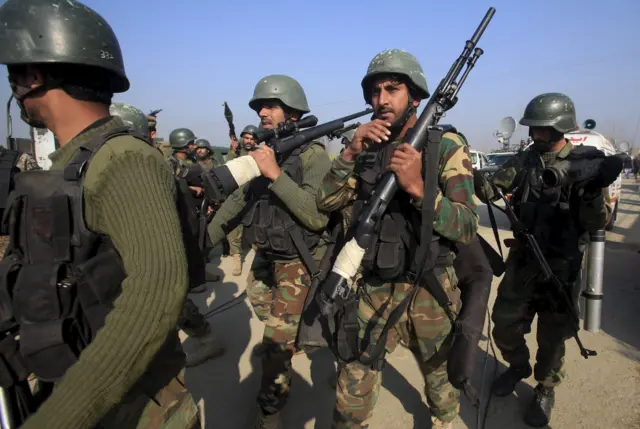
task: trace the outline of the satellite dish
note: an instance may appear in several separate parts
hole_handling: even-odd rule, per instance
[[[502,119],[500,123],[498,131],[505,140],[509,140],[517,128],[517,124],[514,118],[509,116]]]
[[[584,128],[588,129],[589,130],[595,129],[596,123],[596,121],[592,119],[586,119],[583,124]]]
[[[621,151],[622,152],[628,152],[630,148],[630,146],[629,142],[623,141],[616,145],[617,149]]]

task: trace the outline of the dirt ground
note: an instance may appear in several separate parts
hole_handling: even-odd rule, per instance
[[[601,332],[596,333],[580,332],[584,345],[597,351],[598,355],[587,360],[581,357],[574,340],[567,341],[566,365],[568,372],[567,381],[557,389],[555,409],[550,427],[555,429],[640,428],[640,300],[640,224],[637,219],[640,212],[640,190],[633,180],[625,180],[615,229],[608,233],[605,253],[604,296]],[[246,299],[232,300],[243,293],[251,259],[249,254],[241,277],[232,277],[230,259],[224,258],[211,264],[209,269],[224,276],[220,282],[209,284],[207,293],[192,296],[226,346],[226,355],[198,367],[187,369],[186,384],[202,407],[206,429],[238,429],[251,428],[256,414],[255,396],[259,388],[261,370],[259,360],[251,356],[252,347],[260,342],[263,329]],[[424,383],[413,356],[400,346],[389,358],[383,373],[383,386],[376,406],[371,428],[430,428],[430,417],[423,392]],[[283,429],[311,428],[322,429],[330,427],[335,394],[329,383],[336,371],[333,356],[327,349],[307,356],[302,354],[293,358],[294,375],[290,401],[283,413]],[[535,382],[531,377],[526,383],[521,383],[514,394],[505,398],[492,398],[487,415],[486,429],[523,429],[528,427],[522,421],[522,415],[532,396]],[[486,354],[488,341],[485,336],[480,342],[474,386],[479,389],[483,380],[483,400],[479,411],[463,400],[460,416],[455,422],[454,429],[477,428],[478,412],[483,415],[495,369],[500,372],[506,369],[499,353],[496,360],[492,353]],[[484,204],[479,209],[482,225],[480,232],[487,240],[495,244]],[[497,213],[501,239],[509,237],[507,218]],[[535,357],[535,320],[533,330],[526,340]],[[495,277],[490,302],[492,308],[500,279]],[[185,348],[193,347],[192,340],[186,339]]]

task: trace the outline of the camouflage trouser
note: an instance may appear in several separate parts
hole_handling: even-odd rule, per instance
[[[242,237],[243,227],[241,224],[237,227],[227,235],[227,237],[230,247],[230,255],[241,254],[242,246]]]
[[[531,262],[523,252],[512,250],[507,260],[507,268],[498,290],[498,295],[494,304],[492,315],[494,326],[492,335],[505,360],[513,367],[529,365],[530,356],[524,336],[531,332],[531,325],[536,314],[538,314],[537,337],[538,348],[534,373],[535,379],[547,388],[560,384],[566,375],[563,368],[565,351],[565,341],[572,336],[572,320],[568,314],[549,310],[549,299],[545,293],[545,289],[553,287],[539,281],[540,270],[537,265]],[[573,290],[574,303],[578,300],[577,291]]]
[[[199,311],[196,305],[188,298],[186,298],[178,322],[178,328],[182,330],[191,337],[203,337],[211,334],[211,328],[204,317]]]
[[[11,238],[7,235],[0,235],[0,260],[3,258],[7,248],[9,244],[9,238]]]
[[[425,381],[425,391],[429,407],[433,415],[443,421],[451,421],[456,418],[459,408],[460,393],[448,381],[446,361],[438,366],[429,360],[439,351],[445,339],[451,331],[451,323],[445,312],[429,292],[420,287],[408,308],[394,328],[389,331],[386,350],[391,353],[400,341],[408,345],[418,362]],[[350,428],[367,428],[376,402],[381,384],[381,372],[356,361],[342,366],[337,383],[336,405],[334,411],[332,429]],[[367,278],[362,287],[358,311],[358,319],[360,327],[360,339],[368,338],[368,344],[377,341],[389,315],[410,291],[413,285],[407,283],[389,283],[376,278]],[[459,302],[459,292],[456,286],[457,282],[452,268],[436,270],[436,274],[452,302],[454,312]]]
[[[258,404],[269,414],[280,411],[285,405],[289,395],[291,380],[291,359],[295,350],[295,344],[302,312],[310,283],[310,277],[301,261],[286,264],[271,263],[257,253],[253,263],[247,288],[248,296],[258,317],[266,323],[262,342],[267,346],[262,358],[262,378],[261,387],[258,397]]]
[[[183,372],[178,377],[174,378],[151,399],[147,395],[141,394],[133,396],[115,408],[97,425],[95,429],[197,429],[201,428],[198,408],[184,384]]]

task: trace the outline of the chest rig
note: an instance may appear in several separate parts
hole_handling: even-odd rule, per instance
[[[404,277],[412,278],[412,274],[417,272],[415,265],[415,254],[419,245],[418,239],[421,232],[421,213],[412,205],[409,195],[400,189],[389,204],[374,235],[373,244],[368,248],[362,261],[362,265],[366,272],[372,273],[384,280],[392,280]],[[393,143],[372,147],[356,160],[355,172],[359,178],[356,199],[354,203],[350,225],[350,230],[355,230],[362,209],[384,173],[395,149],[401,143]],[[453,261],[453,256],[451,252],[451,243],[441,237],[434,231],[432,237],[430,257],[435,259],[434,265],[439,267],[451,265]]]
[[[524,225],[534,236],[548,258],[567,258],[572,259],[580,256],[582,252],[579,246],[580,238],[586,232],[580,227],[577,209],[580,203],[580,198],[573,190],[571,185],[551,187],[545,186],[542,180],[543,162],[537,153],[532,151],[524,161],[524,167],[516,176],[514,182],[518,184],[514,194],[513,203],[514,211]]]
[[[264,177],[259,177],[252,181],[247,192],[248,209],[242,220],[244,228],[243,237],[243,246],[255,246],[270,259],[282,259],[286,260],[301,258],[311,272],[316,271],[311,268],[312,255],[319,244],[322,232],[309,231],[296,220],[283,202],[269,190],[270,180]],[[296,184],[302,185],[304,171],[300,155],[310,147],[318,142],[312,142],[302,146],[291,153],[281,165],[282,172],[288,175]]]

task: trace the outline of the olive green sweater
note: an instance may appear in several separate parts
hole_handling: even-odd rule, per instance
[[[161,153],[149,145],[130,136],[112,138],[99,150],[88,167],[85,178],[84,197],[86,222],[90,229],[109,236],[123,260],[127,275],[122,284],[122,290],[106,320],[105,325],[56,387],[51,396],[25,424],[22,429],[65,429],[93,427],[132,390],[134,383],[143,384],[141,378],[152,364],[157,374],[177,376],[185,359],[178,346],[176,325],[188,287],[187,263],[175,203],[175,184],[170,170]],[[124,125],[119,118],[98,121],[52,155],[52,170],[62,169],[72,160],[79,147],[111,128]]]

